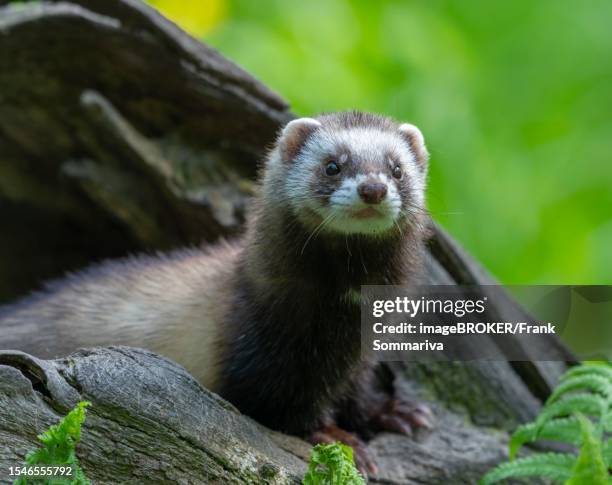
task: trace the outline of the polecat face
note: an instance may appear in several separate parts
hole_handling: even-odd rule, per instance
[[[279,142],[282,166],[284,170],[285,194],[298,218],[311,229],[335,233],[374,235],[400,228],[410,217],[424,211],[424,195],[427,164],[427,153],[421,132],[415,126],[407,124],[399,125],[386,118],[374,115],[352,112],[324,115],[316,119],[304,118],[292,121],[284,129]]]

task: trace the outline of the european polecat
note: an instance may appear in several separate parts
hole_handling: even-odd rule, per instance
[[[425,190],[428,155],[421,132],[416,127],[371,114],[348,112],[294,120],[283,129],[265,164],[258,195],[252,201],[246,234],[241,240],[200,250],[192,249],[154,256],[142,256],[107,262],[47,285],[46,290],[0,311],[0,348],[20,349],[42,357],[60,356],[79,347],[118,344],[147,348],[180,362],[206,387],[219,393],[247,414],[269,427],[326,441],[338,438],[355,446],[361,467],[369,464],[359,441],[336,425],[360,431],[372,426],[407,433],[411,426],[428,423],[427,410],[394,401],[382,402],[368,388],[372,365],[361,360],[359,291],[362,284],[408,284],[419,266],[425,230]]]

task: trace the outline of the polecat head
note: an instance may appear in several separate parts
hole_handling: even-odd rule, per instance
[[[287,201],[296,217],[310,229],[318,228],[323,231],[344,234],[382,234],[394,228],[399,228],[412,218],[417,219],[424,211],[424,195],[428,155],[421,132],[412,124],[400,124],[381,116],[357,112],[348,112],[323,115],[316,118],[302,118],[289,122],[280,135],[277,145],[266,168],[265,182],[269,196]]]

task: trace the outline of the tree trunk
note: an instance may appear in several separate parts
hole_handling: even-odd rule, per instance
[[[43,280],[100,259],[146,250],[165,249],[238,234],[251,193],[258,163],[280,126],[292,118],[287,103],[243,70],[188,35],[148,6],[135,0],[82,0],[69,3],[28,3],[0,8],[0,229],[0,301],[8,301],[36,287]],[[88,349],[60,361],[43,361],[19,352],[0,353],[0,478],[9,467],[20,464],[26,452],[36,446],[36,436],[82,399],[93,401],[78,452],[86,474],[96,482],[267,483],[300,482],[309,448],[302,440],[274,433],[238,413],[232,406],[199,386],[180,366],[137,348]],[[405,396],[419,395],[431,402],[439,423],[432,434],[414,439],[386,434],[375,437],[369,445],[381,468],[375,483],[472,483],[504,455],[506,431],[533,416],[572,356],[555,337],[544,337],[543,344],[554,350],[557,362],[534,362],[525,348],[525,362],[388,364],[386,375]],[[495,284],[494,280],[438,226],[429,243],[423,282],[434,284]],[[501,320],[518,306],[510,298],[492,310]],[[495,341],[485,337],[480,344],[497,346]]]

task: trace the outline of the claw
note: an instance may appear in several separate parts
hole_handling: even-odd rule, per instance
[[[413,435],[412,434],[412,428],[401,419],[400,417],[389,414],[384,414],[379,417],[379,421],[381,425],[385,430],[402,434],[409,436]]]
[[[411,407],[404,405],[398,405],[395,410],[395,413],[410,423],[412,427],[431,429],[433,426],[433,416],[430,410],[425,411],[419,407]]]
[[[413,430],[420,428],[431,429],[433,426],[434,416],[430,409],[426,406],[422,404],[412,404],[396,399],[390,399],[383,408],[380,413],[375,419],[375,423],[380,429],[407,435],[411,435]]]

